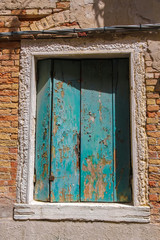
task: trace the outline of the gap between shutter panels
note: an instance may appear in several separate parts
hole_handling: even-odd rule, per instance
[[[51,132],[52,132],[53,124],[52,120],[53,116],[53,86],[54,70],[54,61],[52,58],[51,63],[51,68],[50,73],[52,84],[51,100],[51,120],[50,124]],[[49,179],[49,202],[51,202],[51,181],[54,181],[54,177],[51,173],[51,166],[50,166]],[[52,146],[52,139],[50,139],[50,165],[51,165],[51,160],[52,150],[51,152]],[[50,134],[52,135],[52,133]]]
[[[113,62],[111,63],[115,66],[114,67],[112,65],[112,79],[113,77],[112,82],[112,98],[113,96],[112,102],[114,102],[114,97],[115,97],[113,93],[114,83],[114,78],[116,79],[117,73],[116,73],[114,77],[114,71],[116,66],[117,69],[117,58],[116,60],[114,59],[115,60],[108,60]],[[118,199],[116,199],[116,195],[114,195],[114,201],[126,201],[126,196],[122,194],[120,194],[120,198],[118,195]],[[120,178],[119,182],[115,184],[114,183],[114,188],[118,188],[118,186],[116,186],[120,184]],[[113,139],[113,146],[115,145],[116,139],[115,141],[116,136],[114,136]],[[129,190],[128,193],[128,197],[129,195],[128,199],[130,202],[131,195]],[[114,110],[112,107],[112,114],[114,117],[115,113],[114,115]],[[121,178],[122,178],[121,174],[122,175],[124,173],[120,172],[120,177]],[[115,159],[115,151],[113,151],[114,153],[112,157],[114,156]],[[50,180],[55,180],[54,179],[54,177],[51,179],[50,177]],[[87,61],[85,60],[81,60],[80,62],[82,63],[82,61]],[[88,61],[93,62],[93,60],[87,60]],[[113,190],[113,194],[114,193],[117,191]],[[80,71],[81,73],[82,71],[82,66]],[[90,164],[93,165],[91,161],[90,160]],[[77,60],[71,60],[74,62]],[[81,170],[80,172],[80,178],[81,176]],[[111,104],[114,106],[115,106],[115,104]],[[51,61],[55,61],[57,60],[53,60]],[[61,60],[59,61],[63,61],[65,60]],[[116,121],[112,121],[113,123]],[[116,131],[112,131],[113,133]],[[122,66],[120,67],[123,67],[123,63]],[[123,60],[125,61],[124,58]],[[107,60],[102,60],[105,61]],[[128,75],[127,78],[128,80]],[[81,87],[80,90],[82,89]],[[129,88],[128,91],[129,93]],[[53,97],[52,100],[53,102]],[[92,167],[91,165],[90,167]],[[53,91],[52,92],[53,94]],[[81,127],[81,124],[80,125]],[[113,127],[114,129],[114,126]],[[113,171],[114,173],[114,170]],[[81,200],[82,202],[82,199]]]

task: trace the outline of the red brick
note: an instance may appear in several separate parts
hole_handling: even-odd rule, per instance
[[[158,104],[160,104],[160,99],[157,99],[156,102]]]
[[[146,129],[150,131],[156,130],[156,126],[154,125],[148,125],[147,124]]]
[[[0,127],[10,127],[11,125],[11,123],[7,121],[8,122],[2,122],[0,123]]]
[[[156,202],[152,203],[152,206],[160,208],[160,203],[159,202]]]
[[[20,10],[13,10],[11,11],[12,15],[25,15],[26,14],[26,10],[24,9]]]
[[[147,118],[147,123],[150,124],[157,124],[159,121],[159,119],[157,118]]]
[[[150,145],[154,145],[157,144],[157,139],[155,138],[150,138],[149,136],[148,141],[148,142]]]
[[[148,149],[149,147],[149,150],[154,151],[158,150],[157,149],[155,145],[149,145]]]
[[[156,73],[154,74],[155,78],[159,78],[160,77],[160,73]]]
[[[151,194],[159,194],[160,192],[160,188],[158,187],[156,188],[150,188],[149,191]]]
[[[12,115],[14,116],[10,115],[12,116],[2,116],[0,117],[0,121],[13,121],[18,120],[18,116]]]
[[[153,172],[158,173],[160,171],[160,167],[154,166],[149,166],[149,172]]]
[[[17,166],[17,162],[11,162],[11,167],[16,169]],[[15,155],[16,157],[18,156],[16,155]]]
[[[16,180],[8,180],[8,186],[11,186],[16,185]]]
[[[152,187],[156,187],[157,183],[156,181],[149,181],[149,186]]]
[[[64,2],[57,2],[56,4],[56,8],[59,9],[68,9],[70,6],[70,2],[66,2],[68,1]]]
[[[155,86],[157,83],[157,79],[148,79],[150,80],[146,80],[146,85],[151,86]]]
[[[11,49],[20,48],[20,41],[3,41],[2,43],[1,41],[0,47],[6,49]]]
[[[7,160],[17,160],[17,154],[0,154],[0,159]]]
[[[156,117],[157,113],[155,112],[147,112],[147,116],[150,118],[152,118]]]
[[[10,56],[10,59],[17,60],[21,59],[20,58],[19,54],[14,54]]]
[[[0,60],[9,60],[10,59],[10,55],[0,55]]]
[[[1,65],[0,70],[2,72],[15,72],[19,71],[19,67],[15,66],[3,67]]]
[[[153,174],[149,174],[149,179],[156,180],[160,180],[160,174],[155,174],[151,173]]]
[[[7,90],[3,91],[5,90],[0,90],[0,96],[18,96],[18,91],[16,90]]]
[[[11,124],[12,127],[18,127],[18,121],[12,121]]]
[[[9,187],[9,191],[13,193],[16,192],[16,187]]]
[[[14,65],[14,61],[12,60],[8,61],[2,61],[2,65],[9,66],[13,66]]]
[[[5,97],[0,97],[0,102],[11,102],[11,97],[7,97],[3,96]]]
[[[0,78],[3,79],[1,78],[6,78],[7,79],[11,77],[11,73],[0,73]]]
[[[147,93],[147,97],[148,99],[151,98],[152,99],[153,98],[154,99],[159,98],[159,94],[157,93]]]
[[[154,112],[159,110],[159,106],[157,105],[148,105],[147,109],[149,110],[147,111],[151,111]]]
[[[150,131],[147,132],[148,136],[159,138],[160,136],[160,131],[158,132],[159,131],[155,132],[148,132]]]
[[[151,207],[151,212],[152,216],[154,213],[154,215],[158,215],[160,210],[159,208],[154,208],[152,209]]]
[[[11,134],[11,139],[18,139],[18,135],[16,134]]]
[[[152,158],[157,158],[158,156],[157,152],[155,151],[150,151],[148,154],[149,157]]]
[[[149,200],[152,201],[157,201],[158,200],[158,196],[155,194],[149,194]]]

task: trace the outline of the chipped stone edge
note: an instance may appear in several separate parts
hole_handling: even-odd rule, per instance
[[[133,179],[133,205],[136,206],[147,205],[148,201],[147,176],[147,140],[145,131],[146,111],[145,75],[144,60],[144,53],[147,47],[147,43],[144,41],[121,39],[114,41],[108,41],[100,38],[98,39],[91,39],[65,39],[43,40],[31,41],[33,40],[23,40],[21,46],[21,58],[20,62],[21,68],[19,90],[19,160],[17,178],[17,203],[31,203],[33,200],[33,185],[34,163],[35,135],[35,122],[36,100],[36,83],[35,70],[36,60],[40,58],[57,57],[66,58],[102,57],[106,58],[111,57],[130,57],[130,80],[131,102],[131,122],[132,134],[131,139],[132,157]]]
[[[108,205],[101,203],[102,204],[86,203],[69,203],[54,204],[50,203],[46,204],[31,204],[16,204],[14,210],[14,220],[50,220],[54,221],[59,220],[84,221],[92,221],[115,222],[121,222],[144,223],[150,223],[150,211],[149,207],[138,207],[130,206],[119,204],[108,204]]]

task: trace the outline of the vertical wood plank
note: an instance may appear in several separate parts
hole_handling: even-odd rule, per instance
[[[86,201],[113,202],[113,159],[112,136],[112,60],[102,60],[83,60],[82,62],[81,105],[81,201]]]
[[[79,152],[80,118],[80,61],[72,60],[54,60],[54,72],[55,76],[54,78],[53,101],[53,114],[52,145],[51,172],[54,177],[54,181],[51,182],[51,202],[73,202],[79,200]]]
[[[51,69],[51,60],[42,60],[38,62],[38,71],[37,94],[37,104],[36,127],[36,155],[35,159],[36,174],[35,195],[35,199],[38,200],[45,201],[49,201],[49,185],[50,163],[50,145],[51,123],[51,98],[52,92]]]
[[[113,102],[115,125],[114,133],[115,143],[115,159],[116,163],[114,172],[116,173],[115,178],[115,196],[114,201],[119,202],[131,202],[131,194],[130,175],[131,171],[130,148],[130,116],[129,111],[130,107],[129,86],[129,63],[128,59],[114,59],[113,62],[113,69],[114,73],[113,82]]]

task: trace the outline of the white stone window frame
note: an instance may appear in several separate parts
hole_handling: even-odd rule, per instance
[[[145,130],[146,114],[146,103],[144,54],[147,48],[147,43],[144,41],[138,41],[135,39],[131,41],[125,40],[108,41],[101,38],[90,39],[90,38],[73,39],[63,38],[62,39],[46,40],[22,40],[21,45],[21,49],[19,93],[19,151],[18,155],[19,159],[18,165],[17,184],[17,202],[14,208],[14,220],[38,220],[43,219],[54,220],[67,220],[123,222],[135,222],[148,223],[150,220],[150,209],[148,206],[147,169],[148,165],[147,156],[147,139]],[[132,186],[132,192],[133,204],[104,203],[47,203],[35,201],[33,197],[34,177],[35,143],[36,104],[36,64],[38,59],[53,58],[118,58],[124,57],[129,58],[130,73],[129,77],[130,85],[130,105],[131,127],[131,157],[133,177]]]

